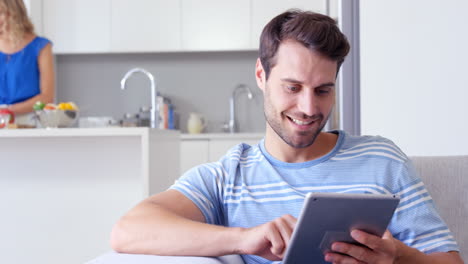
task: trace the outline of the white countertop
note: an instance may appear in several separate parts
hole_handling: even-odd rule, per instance
[[[181,138],[182,140],[186,140],[215,139],[259,139],[263,138],[265,134],[256,132],[254,133],[212,133],[190,134],[181,134]]]
[[[88,136],[137,136],[146,135],[151,132],[160,135],[175,135],[179,134],[182,140],[223,139],[260,139],[264,137],[264,133],[219,133],[181,134],[180,131],[172,130],[166,130],[152,129],[144,127],[107,127],[103,128],[63,128],[45,129],[41,128],[29,129],[0,129],[0,137],[8,137],[13,138],[18,137],[65,137]]]
[[[19,137],[60,137],[93,136],[139,136],[148,135],[151,131],[151,134],[166,135],[178,135],[180,131],[172,130],[166,130],[152,129],[144,127],[127,127],[123,128],[119,127],[108,127],[104,128],[64,128],[44,129],[40,128],[30,129],[0,129],[0,137],[8,137],[12,138]]]

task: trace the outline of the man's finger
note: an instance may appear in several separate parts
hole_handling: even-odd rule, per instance
[[[385,239],[392,239],[394,238],[390,231],[387,229],[384,234],[382,238]]]
[[[283,253],[285,248],[285,244],[279,230],[274,222],[270,222],[269,224],[268,222],[267,239],[270,241],[271,245],[271,249],[270,251],[277,256],[281,257]]]
[[[279,229],[285,243],[285,251],[289,245],[291,238],[293,232],[297,222],[297,219],[291,215],[288,214],[278,218],[281,219]]]
[[[378,237],[379,236],[372,235],[362,231],[358,230],[353,230],[351,233],[351,237],[357,241],[358,242],[374,250],[378,250],[382,248],[382,238]]]
[[[284,216],[279,218],[278,218],[273,221],[277,230],[279,233],[281,237],[281,239],[283,243],[283,247],[281,251],[282,252],[277,252],[278,255],[282,257],[285,251],[289,244],[291,237],[292,232],[293,230],[291,226],[290,227],[290,223]]]
[[[340,242],[335,242],[334,244],[333,242],[331,249],[335,252],[336,252],[348,255],[357,260],[367,263],[375,263],[375,257],[376,259],[375,253],[371,250],[362,246],[359,246],[351,244]]]
[[[325,254],[325,261],[333,263],[342,264],[364,264],[364,262],[362,262],[351,257],[335,253],[330,253],[332,252]]]
[[[293,217],[292,215],[286,214],[288,215],[284,215],[282,218],[286,220],[291,228],[292,229],[294,229],[296,225],[297,221],[297,218]]]

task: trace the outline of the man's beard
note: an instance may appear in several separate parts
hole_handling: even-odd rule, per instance
[[[269,125],[282,140],[290,146],[294,148],[305,148],[311,146],[315,141],[317,137],[321,132],[325,126],[326,122],[323,122],[323,116],[319,119],[322,124],[315,130],[307,131],[293,132],[289,132],[281,126],[280,122],[276,122],[276,120],[268,117],[265,112],[265,117]],[[293,138],[294,135],[290,135],[287,133],[297,133],[305,139],[296,141]]]
[[[315,141],[317,137],[323,129],[329,117],[329,115],[325,117],[322,113],[317,114],[307,118],[319,123],[319,128],[312,130],[295,132],[291,132],[287,131],[286,126],[282,126],[281,117],[275,118],[275,109],[271,106],[269,102],[269,98],[266,98],[264,108],[264,112],[265,118],[269,125],[282,140],[290,146],[294,148],[305,148],[311,146]],[[294,138],[298,138],[299,136],[299,140],[294,140]],[[283,115],[285,119],[290,119]],[[295,135],[292,133],[298,133]]]

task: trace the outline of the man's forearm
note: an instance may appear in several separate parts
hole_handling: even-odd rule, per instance
[[[166,255],[214,256],[217,256],[237,253],[235,246],[239,243],[241,228],[230,228],[212,225],[187,219],[177,215],[159,206],[148,203],[142,203],[135,208],[134,211],[123,217],[115,226],[112,232],[111,244],[113,249],[119,252],[126,253],[143,254]]]
[[[400,256],[396,259],[395,263],[398,264],[464,264],[457,252],[438,252],[429,254],[425,254],[414,248],[412,248],[399,241],[399,246]]]

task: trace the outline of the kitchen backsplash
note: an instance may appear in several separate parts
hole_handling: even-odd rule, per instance
[[[136,67],[144,68],[153,74],[156,80],[158,92],[170,99],[179,120],[179,126],[182,132],[187,132],[187,122],[190,112],[196,112],[205,117],[208,123],[205,132],[221,132],[223,123],[227,122],[229,118],[229,99],[236,85],[243,83],[250,87],[254,95],[253,99],[249,100],[244,92],[237,93],[236,100],[236,115],[240,132],[262,132],[265,128],[262,93],[256,85],[254,73],[257,52],[244,51],[238,52],[172,53],[150,54],[100,54],[60,55],[56,56],[57,82],[57,101],[73,101],[80,105],[81,117],[92,116],[108,116],[118,119],[122,119],[125,113],[137,113],[142,106],[150,107],[150,81],[143,75],[137,74],[128,80],[126,90],[120,90],[120,80],[129,69]]]

